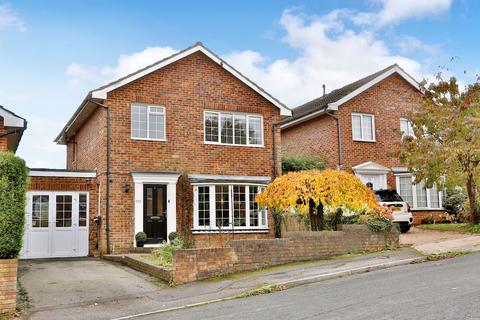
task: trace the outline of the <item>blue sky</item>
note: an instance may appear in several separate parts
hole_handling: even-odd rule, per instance
[[[63,168],[65,164],[65,147],[54,145],[53,140],[89,90],[153,62],[200,41],[227,60],[289,106],[294,107],[321,94],[322,83],[326,84],[329,91],[396,62],[420,81],[424,77],[431,79],[441,66],[447,66],[446,74],[458,75],[464,83],[471,82],[475,73],[479,72],[478,61],[480,30],[480,2],[471,0],[387,0],[345,1],[141,1],[0,1],[0,104],[26,118],[30,123],[17,153],[31,166]],[[465,77],[463,69],[469,72]]]

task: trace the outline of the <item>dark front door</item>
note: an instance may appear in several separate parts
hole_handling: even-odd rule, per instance
[[[144,185],[144,231],[147,236],[147,243],[151,244],[166,241],[167,237],[167,212],[166,185]]]

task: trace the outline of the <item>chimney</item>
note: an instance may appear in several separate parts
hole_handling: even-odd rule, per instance
[[[326,94],[326,85],[324,84],[322,85],[323,89],[323,96],[327,95]]]

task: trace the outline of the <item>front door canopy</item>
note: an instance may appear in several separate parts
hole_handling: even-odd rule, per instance
[[[355,173],[372,174],[385,174],[391,171],[391,169],[384,166],[380,164],[370,161],[358,165],[353,167],[352,168]]]

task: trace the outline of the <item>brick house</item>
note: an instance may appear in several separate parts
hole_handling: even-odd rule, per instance
[[[230,239],[273,238],[272,218],[255,203],[255,197],[270,180],[280,173],[280,120],[291,115],[289,109],[201,44],[197,44],[125,77],[89,92],[55,141],[67,146],[67,172],[94,172],[95,210],[89,210],[90,234],[90,253],[123,252],[133,250],[136,245],[135,234],[142,231],[147,233],[147,246],[156,246],[174,231],[197,247],[219,246]]]
[[[438,215],[442,210],[442,191],[435,188],[426,189],[423,183],[415,185],[412,176],[393,154],[403,134],[413,134],[408,119],[410,111],[421,103],[422,95],[419,84],[396,64],[391,66],[306,103],[292,110],[292,118],[282,121],[281,127],[282,141],[282,154],[287,155],[310,155],[320,158],[329,167],[339,167],[352,172],[365,183],[371,183],[374,189],[396,189],[411,206],[414,213],[415,222],[419,223],[424,216],[432,214]]]

